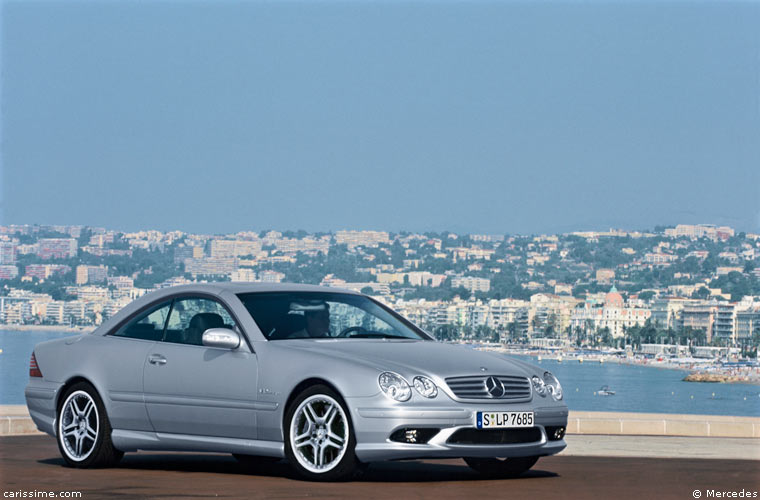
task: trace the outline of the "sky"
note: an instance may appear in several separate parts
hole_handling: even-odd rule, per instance
[[[218,233],[265,229],[323,231],[346,229],[531,234],[614,228],[643,229],[680,223],[727,224],[744,231],[760,231],[760,1],[426,1],[227,1],[24,1],[3,1],[0,13],[0,224],[84,224],[124,230],[155,229]]]

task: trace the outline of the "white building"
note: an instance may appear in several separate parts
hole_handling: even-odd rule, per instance
[[[234,282],[253,282],[257,281],[256,273],[253,269],[247,268],[239,268],[231,273],[230,274],[230,280]]]
[[[571,324],[573,329],[597,331],[608,328],[613,338],[619,338],[624,336],[624,329],[636,326],[644,326],[651,313],[649,309],[626,306],[622,297],[614,286],[606,296],[603,305],[587,301],[584,305],[576,307],[572,313]]]
[[[452,278],[451,284],[452,288],[457,288],[462,287],[472,292],[488,292],[490,289],[490,279],[485,278],[461,276]]]

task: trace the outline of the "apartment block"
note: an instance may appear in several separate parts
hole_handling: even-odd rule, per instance
[[[339,245],[345,244],[350,250],[358,246],[372,247],[376,247],[380,244],[389,244],[390,242],[389,234],[387,232],[377,231],[354,231],[342,230],[335,233],[335,242]]]
[[[461,276],[452,278],[451,283],[452,288],[457,288],[462,287],[472,292],[488,292],[490,289],[490,279],[485,278]]]
[[[210,257],[216,259],[226,259],[258,254],[261,251],[262,245],[260,241],[242,240],[227,240],[218,239],[210,241]]]
[[[57,259],[74,258],[77,254],[77,240],[72,238],[40,238],[37,243],[37,256],[43,259]]]
[[[194,277],[201,275],[213,276],[216,275],[228,275],[236,269],[236,259],[232,258],[207,258],[203,259],[185,259],[185,272],[190,274]]]
[[[14,265],[0,265],[0,280],[8,280],[13,279],[17,277],[19,273],[18,271],[18,267]]]
[[[0,265],[12,265],[16,263],[17,251],[17,244],[12,242],[0,242]]]
[[[247,268],[238,268],[230,274],[230,280],[234,282],[253,282],[257,281],[256,273],[253,269]]]
[[[184,262],[187,259],[200,259],[204,257],[204,251],[202,246],[181,245],[174,249],[174,262],[175,264]]]
[[[108,270],[108,266],[97,266],[81,265],[76,268],[75,284],[80,285],[91,283],[102,283],[107,280]]]
[[[71,271],[71,269],[68,265],[46,264],[30,264],[25,267],[25,276],[31,278],[46,279],[55,274],[65,274]]]

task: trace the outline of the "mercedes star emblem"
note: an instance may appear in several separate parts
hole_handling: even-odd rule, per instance
[[[485,380],[485,387],[490,396],[494,398],[499,398],[503,397],[505,393],[505,389],[503,384],[500,380],[495,377],[491,376]]]

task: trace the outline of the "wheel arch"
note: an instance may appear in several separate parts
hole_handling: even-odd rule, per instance
[[[56,420],[58,417],[58,413],[63,400],[63,395],[73,386],[78,383],[83,382],[88,384],[93,387],[97,395],[105,407],[106,401],[96,384],[86,377],[80,375],[76,375],[69,378],[61,387],[58,391],[55,401]]]
[[[345,397],[335,384],[321,377],[310,377],[299,382],[290,392],[282,411],[282,418],[283,440],[285,437],[285,430],[289,424],[286,422],[288,411],[296,397],[302,392],[308,388],[317,385],[325,385],[336,393],[340,399],[342,404],[346,407],[347,416],[351,421],[350,410]]]

